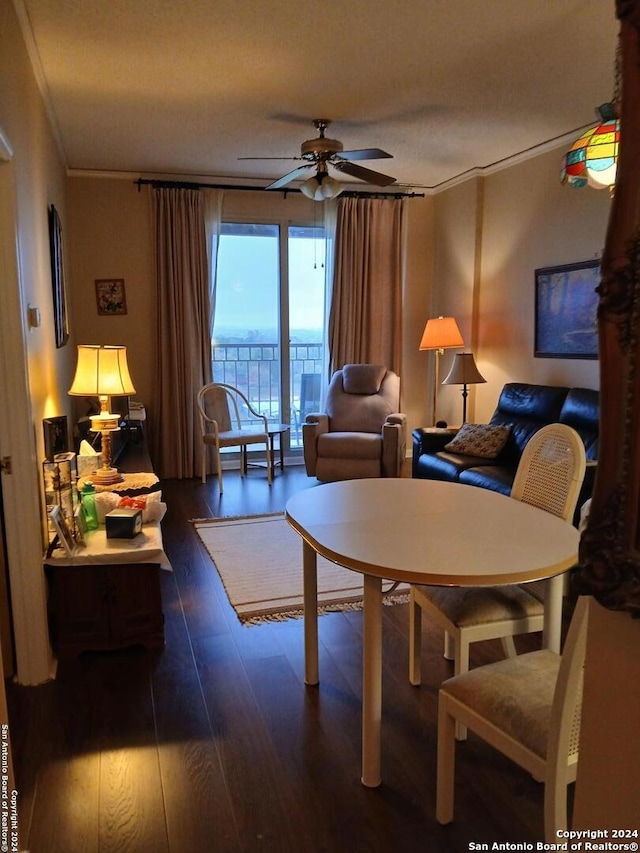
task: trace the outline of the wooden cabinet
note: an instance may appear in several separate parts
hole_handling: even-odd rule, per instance
[[[151,648],[162,648],[164,644],[164,624],[160,587],[160,565],[155,563],[64,565],[48,565],[50,625],[53,645],[58,657],[73,657],[86,650],[110,650],[138,644]]]

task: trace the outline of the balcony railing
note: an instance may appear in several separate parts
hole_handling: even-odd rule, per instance
[[[289,348],[290,368],[289,413],[285,413],[280,391],[280,349],[278,343],[217,344],[213,346],[213,380],[235,386],[245,394],[253,407],[271,421],[291,423],[290,444],[292,449],[302,447],[301,422],[301,393],[303,375],[320,374],[322,370],[323,348],[322,343],[292,343]]]

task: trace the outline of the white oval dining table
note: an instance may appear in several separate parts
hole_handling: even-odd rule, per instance
[[[382,646],[382,580],[431,585],[480,586],[511,584],[553,578],[552,583],[563,583],[562,574],[578,561],[579,532],[571,524],[545,511],[489,490],[460,484],[418,479],[392,478],[343,481],[318,485],[296,494],[286,504],[285,519],[303,539],[305,684],[318,685],[317,555],[363,575],[363,623],[362,784],[374,788],[381,783]],[[544,644],[559,651],[561,623],[561,608],[550,606],[554,596],[546,596]]]

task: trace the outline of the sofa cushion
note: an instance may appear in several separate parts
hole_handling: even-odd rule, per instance
[[[468,468],[485,464],[491,464],[490,460],[467,455],[449,453],[443,452],[423,454],[418,460],[416,476],[428,479],[433,479],[456,482],[460,474]]]
[[[561,386],[550,386],[521,383],[507,383],[501,392],[496,410],[490,420],[490,424],[505,424],[511,426],[511,432],[500,458],[507,464],[516,466],[524,449],[530,439],[541,427],[551,423],[558,422],[563,404],[567,396],[568,388]]]
[[[459,473],[459,482],[467,485],[471,485],[491,490],[508,496],[510,495],[512,486],[516,471],[516,467],[507,467],[499,465],[488,465],[484,464],[467,468]]]
[[[586,458],[591,461],[597,459],[598,449],[599,419],[599,391],[585,388],[572,388],[568,392],[559,416],[559,421],[573,428],[580,436],[585,444]]]
[[[465,423],[451,441],[445,445],[445,450],[454,453],[479,457],[485,459],[495,459],[504,447],[509,436],[510,427],[505,425],[477,424]]]

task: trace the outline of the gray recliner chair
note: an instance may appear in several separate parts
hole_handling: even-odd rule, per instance
[[[405,458],[406,438],[406,416],[399,412],[400,379],[397,375],[383,366],[363,364],[350,364],[335,372],[328,387],[325,404],[325,413],[314,413],[307,415],[303,428],[303,448],[307,474],[325,482],[361,478],[400,477]]]

